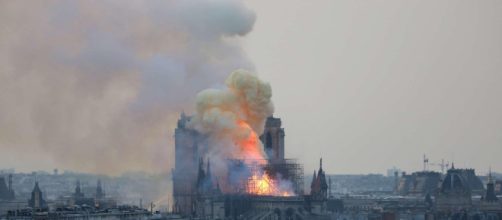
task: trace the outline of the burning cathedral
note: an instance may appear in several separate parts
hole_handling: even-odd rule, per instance
[[[284,130],[280,119],[272,116],[273,110],[270,85],[261,81],[254,74],[241,70],[232,73],[226,81],[227,88],[223,90],[207,90],[198,94],[195,114],[191,116],[181,114],[175,130],[175,167],[172,174],[173,182],[174,211],[184,215],[208,218],[231,218],[249,213],[250,209],[258,210],[271,215],[295,216],[299,218],[309,212],[322,211],[326,197],[326,180],[321,167],[317,178],[312,184],[315,196],[304,196],[303,187],[303,166],[295,160],[285,158]]]

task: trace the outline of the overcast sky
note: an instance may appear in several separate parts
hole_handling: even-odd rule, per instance
[[[277,116],[282,118],[286,133],[286,153],[288,157],[301,158],[305,165],[307,173],[318,166],[318,158],[323,156],[325,169],[330,173],[381,173],[393,166],[410,171],[422,169],[422,157],[425,152],[432,162],[438,162],[442,159],[455,162],[455,166],[476,168],[479,173],[486,173],[490,164],[494,170],[502,171],[502,12],[502,1],[489,0],[479,1],[403,1],[317,0],[313,1],[297,0],[246,0],[247,5],[256,12],[257,20],[252,31],[245,39],[245,50],[255,65],[260,76],[272,84]]]
[[[170,171],[173,165],[173,131],[181,111],[194,112],[196,94],[205,88],[221,88],[229,73],[238,68],[250,69],[272,85],[275,116],[282,118],[286,133],[286,156],[299,159],[305,166],[307,174],[318,168],[318,160],[322,155],[327,173],[382,173],[394,166],[411,172],[422,168],[422,154],[427,154],[431,162],[454,161],[457,167],[472,167],[485,174],[489,166],[502,173],[502,1],[426,0],[407,1],[397,0],[157,0],[6,1],[0,0],[0,168],[15,168],[19,171],[63,169],[114,174],[136,170],[159,172]]]

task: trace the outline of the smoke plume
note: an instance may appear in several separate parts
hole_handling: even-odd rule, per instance
[[[223,89],[210,89],[200,92],[197,97],[196,108],[196,113],[188,125],[207,138],[206,142],[199,153],[204,157],[211,160],[214,173],[224,192],[233,192],[244,190],[248,193],[259,195],[290,196],[294,195],[292,184],[289,180],[282,179],[280,175],[272,176],[265,169],[269,161],[259,137],[265,126],[266,118],[272,115],[274,110],[271,99],[272,93],[270,85],[260,80],[256,75],[244,70],[236,70],[225,81],[227,88]],[[232,162],[227,159],[237,159],[243,162],[242,164]],[[244,187],[244,189],[236,189],[235,187]]]
[[[172,165],[172,131],[179,112],[190,109],[195,94],[205,88],[217,88],[231,70],[239,68],[253,68],[243,53],[238,39],[252,30],[256,15],[237,0],[153,0],[149,1],[93,0],[66,1],[60,0],[42,1],[0,1],[0,151],[0,167],[13,167],[26,170],[59,168],[113,174],[128,170],[159,171],[169,170]],[[228,98],[243,98],[260,103],[264,101],[250,95],[253,91],[270,92],[261,88],[247,86],[237,79],[231,77],[227,83],[237,90],[242,89],[247,94],[235,94]],[[233,117],[245,119],[253,129],[259,128],[264,116],[249,107],[249,112],[237,112]],[[207,112],[202,125],[209,125],[210,115],[218,112]],[[211,96],[217,92],[205,92],[202,96]]]
[[[225,81],[227,88],[219,90],[215,89],[204,90],[197,95],[196,109],[196,113],[190,125],[202,134],[209,136],[209,142],[207,152],[202,152],[212,158],[216,158],[216,161],[222,161],[229,158],[260,160],[267,159],[258,136],[263,133],[265,119],[273,113],[273,105],[271,99],[272,94],[270,85],[258,79],[256,75],[244,70],[236,70]]]

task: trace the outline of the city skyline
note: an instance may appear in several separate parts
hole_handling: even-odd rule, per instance
[[[409,172],[422,170],[422,157],[426,153],[431,163],[439,163],[443,159],[463,168],[475,168],[479,174],[487,173],[490,166],[494,171],[502,171],[502,102],[498,101],[502,90],[502,26],[501,3],[496,1],[475,2],[463,1],[424,2],[300,1],[227,0],[177,3],[163,1],[90,4],[84,1],[36,3],[2,1],[0,7],[0,86],[3,90],[0,94],[0,166],[26,172],[39,169],[49,171],[55,168],[116,175],[129,171],[168,172],[174,165],[174,128],[181,112],[194,113],[197,93],[208,88],[222,88],[226,77],[237,68],[249,69],[271,85],[274,116],[282,119],[285,132],[285,153],[287,158],[298,158],[308,174],[318,166],[317,159],[323,156],[325,169],[334,174],[363,173],[384,173],[393,166]],[[17,13],[21,8],[30,14]]]

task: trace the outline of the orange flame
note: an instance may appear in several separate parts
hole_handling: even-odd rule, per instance
[[[247,193],[255,195],[284,196],[293,196],[294,194],[291,190],[284,190],[279,187],[278,181],[272,178],[267,174],[263,172],[254,171],[251,177],[247,180],[246,189]],[[242,131],[247,132],[247,137],[237,140],[237,144],[240,148],[241,154],[245,157],[244,159],[250,160],[261,165],[265,165],[266,161],[266,157],[263,151],[261,143],[256,133],[249,125],[249,124],[242,120],[237,122],[237,123]]]
[[[282,196],[293,196],[294,194],[293,192],[286,190],[281,189],[279,188],[277,180],[270,178],[270,176],[265,173],[264,173],[260,175],[256,173],[254,173],[250,178],[248,181],[247,186],[247,193],[255,195],[259,195]]]
[[[237,144],[240,148],[242,154],[245,158],[243,159],[248,159],[252,160],[257,161],[260,163],[264,163],[266,158],[261,146],[260,141],[257,134],[256,133],[246,122],[241,120],[242,121],[238,121],[239,128],[244,132],[248,132],[247,137],[239,140],[237,140]]]

